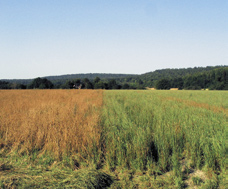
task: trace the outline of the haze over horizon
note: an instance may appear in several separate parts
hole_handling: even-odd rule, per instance
[[[171,68],[205,67],[207,66],[228,65],[228,1],[224,0],[204,0],[200,1],[192,0],[174,0],[170,1],[166,0],[157,1],[153,0],[143,0],[139,1],[133,0],[110,0],[112,1],[99,0],[95,1],[91,0],[66,1],[42,0],[38,1],[32,0],[10,0],[8,1],[0,1],[0,79],[29,79],[39,77],[83,73],[107,73],[140,74],[160,69]]]

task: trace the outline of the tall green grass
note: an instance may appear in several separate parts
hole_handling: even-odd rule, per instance
[[[216,171],[220,171],[225,168],[226,142],[226,136],[227,118],[225,112],[221,111],[216,112],[210,107],[201,106],[200,101],[196,105],[183,101],[167,98],[177,93],[162,91],[106,91],[104,98],[103,121],[103,129],[105,140],[105,160],[108,167],[112,169],[121,168],[139,170],[144,171],[149,169],[155,171],[165,172],[173,170],[176,176],[181,178],[182,174],[180,162],[184,159],[188,160],[191,164],[191,166],[200,169],[204,167]],[[181,98],[180,94],[177,98]]]
[[[145,169],[148,164],[149,163],[153,162],[153,159],[157,160],[157,152],[152,152],[153,148],[150,147],[153,146],[154,148],[153,139],[154,132],[153,129],[153,116],[152,112],[153,107],[146,103],[146,101],[141,100],[142,104],[138,104],[138,97],[136,93],[131,93],[131,98],[129,98],[128,93],[124,92],[107,92],[106,95],[103,118],[104,120],[104,126],[103,131],[105,134],[105,153],[106,163],[110,168],[114,168],[118,166],[129,168],[141,169],[141,170]]]

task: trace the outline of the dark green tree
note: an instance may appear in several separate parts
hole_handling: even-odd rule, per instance
[[[33,89],[52,89],[54,86],[52,82],[45,78],[41,78],[39,77],[35,79],[29,84],[28,88]]]
[[[129,89],[130,88],[129,84],[125,83],[122,87],[122,89]]]
[[[105,89],[105,84],[100,80],[99,82],[95,83],[94,88],[95,89]]]
[[[0,81],[0,89],[11,89],[10,83],[5,81]]]
[[[108,81],[108,89],[118,89],[118,86],[115,79],[112,79]]]
[[[74,85],[75,84],[71,81],[65,81],[67,82],[63,85],[62,86],[63,89],[72,89]]]
[[[97,76],[94,80],[94,83],[98,83],[101,79],[98,77]]]
[[[83,79],[83,83],[85,87],[83,88],[88,89],[92,89],[95,87],[93,85],[88,78],[84,78],[86,79]]]
[[[158,89],[170,89],[170,81],[167,79],[162,79],[158,81],[157,80],[156,87]]]

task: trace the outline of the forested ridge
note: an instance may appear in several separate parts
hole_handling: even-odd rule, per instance
[[[172,88],[185,89],[197,90],[201,89],[222,90],[228,90],[228,66],[210,66],[206,67],[202,67],[175,69],[166,69],[158,70],[139,75],[129,74],[86,74],[76,74],[57,76],[49,76],[44,78],[40,78],[19,80],[0,80],[0,89],[54,89],[52,88],[70,89],[136,89],[154,88],[159,89],[168,89]]]
[[[86,78],[90,80],[92,80],[98,77],[102,79],[113,79],[120,78],[124,77],[124,78],[128,76],[136,76],[136,74],[115,74],[107,73],[109,74],[101,73],[88,73],[86,74],[69,74],[57,76],[49,76],[43,77],[41,78],[45,78],[49,80],[53,83],[62,84],[66,82],[66,81],[73,80],[77,78],[83,79]],[[5,82],[20,84],[27,85],[31,83],[33,79],[3,79],[0,81],[7,81]]]
[[[210,66],[206,67],[200,67],[181,69],[167,69],[157,70],[153,72],[146,73],[135,77],[127,77],[123,79],[121,77],[119,80],[120,83],[127,82],[125,83],[146,87],[161,89],[177,88],[182,89],[206,89],[204,88],[223,90],[228,90],[227,86],[228,78],[228,66],[217,66],[213,67]]]

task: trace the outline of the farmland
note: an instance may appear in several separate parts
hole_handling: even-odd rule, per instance
[[[227,177],[226,162],[227,138],[226,140],[228,113],[228,91],[150,91],[112,90],[108,91],[96,90],[15,90],[6,91],[2,90],[0,96],[0,187],[5,188],[22,188],[26,187],[43,188],[60,188],[64,187],[83,188],[181,188],[185,187],[220,188],[225,188],[225,181]]]

